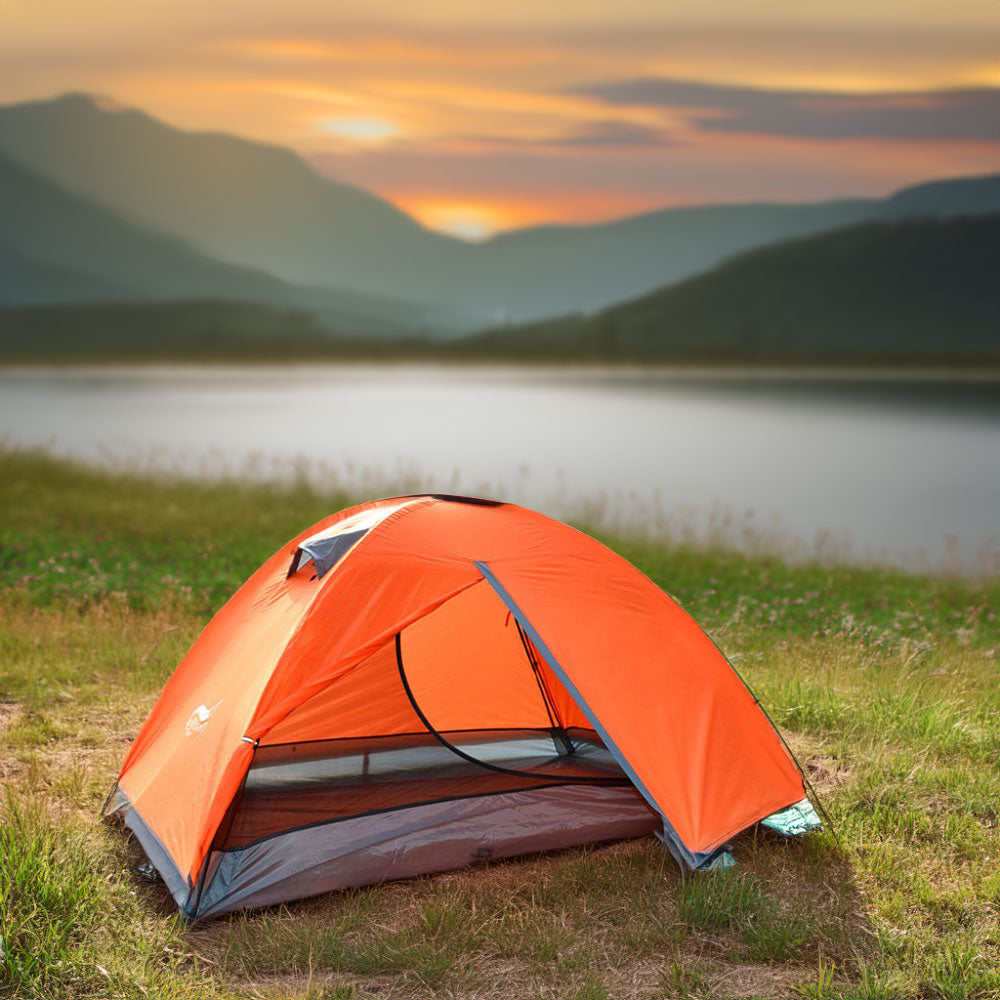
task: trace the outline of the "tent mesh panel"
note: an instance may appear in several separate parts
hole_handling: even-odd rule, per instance
[[[559,785],[561,776],[574,785],[582,780],[596,784],[627,785],[629,781],[593,731],[575,728],[567,733],[575,751],[567,756],[561,737],[547,730],[502,730],[446,733],[448,741],[481,761],[503,767],[504,772],[490,770],[455,755],[428,732],[362,739],[343,739],[258,747],[245,782],[221,827],[214,846],[218,850],[239,849],[266,838],[295,829],[430,802]]]

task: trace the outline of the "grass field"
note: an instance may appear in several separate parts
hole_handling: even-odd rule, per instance
[[[327,896],[186,928],[163,887],[136,874],[141,855],[131,839],[96,818],[126,749],[168,674],[215,610],[266,556],[303,527],[356,498],[318,495],[300,483],[284,487],[211,484],[94,471],[32,453],[0,454],[0,997],[524,998],[829,997],[1000,997],[1000,581],[976,583],[830,566],[798,566],[652,541],[604,538],[686,606],[711,633],[764,703],[816,786],[836,828],[792,842],[755,830],[736,838],[737,869],[723,875],[683,875],[653,838],[521,859]]]

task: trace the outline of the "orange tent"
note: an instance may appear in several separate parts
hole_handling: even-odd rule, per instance
[[[200,917],[344,887],[446,869],[486,858],[656,832],[679,861],[696,869],[719,861],[730,837],[761,819],[788,833],[817,825],[799,769],[751,693],[695,621],[639,571],[597,541],[567,526],[515,505],[448,496],[419,496],[366,503],[323,520],[271,556],[216,615],[170,678],[128,752],[105,812],[123,817],[187,916]]]

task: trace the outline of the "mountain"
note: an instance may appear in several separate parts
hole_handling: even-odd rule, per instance
[[[587,313],[616,302],[692,277],[743,251],[794,238],[829,232],[865,221],[1000,213],[1000,175],[931,182],[902,190],[883,200],[859,199],[797,204],[725,204],[664,209],[600,225],[538,227],[502,234],[484,244],[481,251],[498,273],[506,275],[512,287],[521,287],[533,311],[544,316],[557,298],[567,303],[566,310]],[[532,298],[542,281],[546,284],[546,295]]]
[[[35,260],[9,247],[0,244],[0,307],[9,305],[79,303],[91,301],[105,301],[126,300],[132,297],[132,291],[113,279],[65,266]]]
[[[426,230],[390,204],[365,191],[321,175],[290,150],[220,134],[186,132],[169,127],[147,115],[83,95],[70,95],[56,99],[0,107],[0,151],[78,196],[105,207],[138,226],[173,236],[213,258],[266,272],[290,283],[352,290],[366,295],[421,302],[410,308],[422,327],[475,329],[488,323],[517,322],[569,312],[592,312],[708,270],[732,255],[777,241],[826,232],[868,220],[981,213],[998,204],[1000,177],[946,181],[905,190],[885,200],[848,200],[817,204],[735,204],[666,209],[600,225],[537,227],[501,235],[474,246]]]
[[[848,200],[816,204],[742,204],[687,207],[657,211],[601,225],[540,227],[499,235],[480,248],[490,273],[503,274],[511,289],[520,289],[522,309],[496,310],[502,318],[515,319],[520,314],[550,316],[560,303],[563,310],[587,313],[669,283],[677,282],[714,266],[723,259],[744,250],[783,239],[835,229],[869,218],[874,203]]]
[[[879,363],[999,364],[1000,352],[1000,215],[869,223],[748,252],[707,273],[589,317],[572,317],[515,328],[495,330],[463,340],[460,348],[468,357],[656,362]]]
[[[926,365],[971,367],[1000,366],[1000,215],[871,223],[751,251],[697,277],[588,317],[572,316],[455,339],[334,337],[322,330],[308,313],[263,305],[214,301],[90,304],[0,309],[0,356],[6,360],[75,359],[343,358],[538,361],[619,363]]]
[[[424,230],[408,216],[367,192],[323,178],[291,151],[220,134],[177,131],[136,110],[111,109],[86,96],[71,95],[54,100],[0,107],[0,149],[26,167],[48,177],[72,193],[112,209],[135,224],[181,238],[207,255],[270,273],[290,282],[341,287],[427,302],[433,299],[416,273],[429,267],[437,274],[439,258],[462,255],[463,245]]]
[[[930,217],[945,218],[965,215],[1000,214],[1000,174],[956,180],[942,180],[929,182],[904,189],[884,201],[878,213],[880,218],[897,219],[909,217]]]
[[[294,286],[260,272],[209,259],[178,240],[134,226],[106,208],[85,201],[0,155],[0,305],[214,298],[302,307],[313,311],[323,324],[347,332],[399,334],[415,327],[416,312],[411,304],[379,300],[350,292]]]

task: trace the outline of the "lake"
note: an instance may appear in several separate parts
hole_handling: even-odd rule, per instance
[[[331,364],[302,366],[7,369],[0,372],[0,436],[11,445],[34,445],[101,464],[174,469],[195,475],[290,479],[302,475],[322,486],[341,484],[358,495],[427,491],[488,495],[520,502],[557,516],[804,558],[813,556],[972,573],[1000,573],[1000,384],[994,381],[655,371]]]

